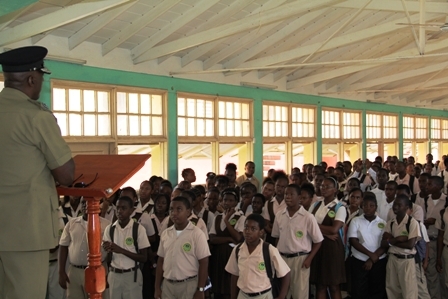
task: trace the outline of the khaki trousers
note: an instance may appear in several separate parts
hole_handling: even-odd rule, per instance
[[[109,272],[107,280],[109,284],[109,299],[120,299],[124,298],[135,299],[142,299],[142,291],[143,279],[141,271],[138,268],[137,273],[137,279],[134,283],[134,271],[129,272],[125,273],[121,273]]]
[[[246,294],[241,291],[240,291],[238,295],[237,299],[273,299],[272,292],[268,292],[264,294],[258,296],[252,297],[247,296]],[[287,298],[289,298],[288,296]]]
[[[414,258],[406,259],[400,259],[392,254],[389,254],[388,258],[388,262],[386,268],[386,290],[388,298],[393,299],[418,299],[418,288],[416,282],[416,266]]]
[[[418,299],[431,299],[431,296],[429,295],[426,277],[423,269],[422,264],[416,264],[418,263],[415,264],[416,270],[416,274],[418,289]]]
[[[25,299],[29,298],[38,299],[44,299],[46,295],[48,278],[49,266],[48,260],[49,254],[49,250],[43,250],[39,251],[9,252],[0,251],[0,299]]]
[[[198,278],[196,277],[192,279],[184,282],[173,283],[175,282],[170,282],[166,279],[163,280],[162,285],[162,294],[161,299],[188,299],[193,298],[198,286]]]
[[[310,269],[302,268],[303,262],[309,255],[296,256],[298,257],[287,258],[283,256],[282,257],[288,266],[291,270],[290,272],[291,280],[287,296],[287,298],[298,299],[308,299],[309,295],[309,285]]]

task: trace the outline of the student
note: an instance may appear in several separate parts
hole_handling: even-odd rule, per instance
[[[358,178],[357,177],[353,177],[349,179],[348,179],[347,183],[345,186],[344,194],[345,194],[343,198],[339,199],[347,206],[349,206],[349,201],[350,197],[349,194],[350,194],[352,189],[360,189],[360,182]]]
[[[217,175],[219,176],[216,176],[215,185],[216,189],[217,187],[220,193],[221,192],[225,189],[229,187],[229,180],[227,176],[222,175]]]
[[[88,295],[85,289],[85,270],[88,265],[88,252],[89,252],[87,236],[87,213],[86,200],[82,199],[80,204],[81,206],[82,216],[71,218],[63,230],[59,244],[59,255],[58,259],[59,273],[59,283],[62,288],[67,290],[66,295],[68,299],[87,299]],[[100,226],[102,235],[111,222],[104,218],[100,217]],[[105,261],[107,256],[106,252],[102,248],[102,260]],[[69,262],[68,271],[66,272],[67,257]]]
[[[207,191],[211,189],[211,188],[215,186],[216,174],[213,172],[208,172],[206,175],[206,181],[205,188]]]
[[[416,282],[416,273],[414,256],[417,252],[415,246],[416,242],[421,239],[421,235],[418,222],[412,217],[407,215],[407,212],[410,207],[411,203],[410,199],[404,194],[399,194],[394,201],[393,208],[396,217],[388,221],[385,227],[381,245],[384,249],[388,251],[389,258],[386,268],[386,290],[388,298],[393,298],[418,299],[418,288]]]
[[[403,162],[399,161],[396,164],[396,168],[398,175],[395,179],[398,185],[403,184],[410,186],[411,194],[415,194],[421,191],[418,184],[418,180],[413,176],[406,173],[405,165]]]
[[[187,169],[183,169],[181,175],[184,181],[188,181],[190,184],[190,188],[192,183],[196,182],[196,177],[195,172],[194,170],[190,168],[185,168]]]
[[[151,214],[153,211],[154,203],[151,197],[152,191],[154,187],[152,183],[149,181],[144,181],[140,184],[139,193],[139,201],[137,206],[137,210],[141,211],[143,213]]]
[[[341,299],[340,284],[345,283],[346,279],[345,267],[344,263],[345,257],[345,253],[341,231],[347,218],[347,213],[346,209],[343,205],[336,197],[338,190],[338,184],[335,178],[329,177],[322,182],[321,188],[323,200],[317,202],[309,208],[315,218],[324,237],[321,247],[313,261],[310,276],[310,282],[316,285],[317,289],[316,299],[325,299],[327,294],[327,288],[332,299]]]
[[[395,181],[395,180],[398,176],[399,175],[396,171],[396,165],[395,161],[392,161],[392,160],[388,162],[389,178],[390,181]]]
[[[226,265],[225,270],[231,274],[231,299],[247,299],[251,298],[260,299],[273,299],[271,282],[266,270],[267,266],[267,262],[264,258],[264,243],[262,239],[264,233],[263,229],[265,225],[264,218],[258,214],[251,214],[246,219],[244,227],[244,242],[233,249],[230,257]],[[281,257],[277,249],[269,244],[268,247],[271,264],[270,266],[277,277],[281,278],[281,286],[278,298],[285,298],[287,293],[290,282],[290,269]]]
[[[386,258],[385,251],[380,245],[386,222],[376,215],[377,205],[375,196],[364,196],[362,205],[364,214],[361,216],[353,219],[348,230],[347,236],[351,246],[350,268],[351,276],[351,298],[356,299],[384,299],[386,295],[385,288],[385,280],[387,259]]]
[[[152,226],[151,219],[150,215],[148,213],[144,213],[141,209],[138,208],[138,198],[137,193],[135,189],[131,187],[126,187],[122,189],[122,191],[119,197],[128,197],[132,199],[135,208],[132,213],[130,217],[135,221],[142,225],[145,228],[146,234],[148,238],[154,235],[155,233],[154,227]]]
[[[225,172],[224,174],[228,179],[229,180],[228,185],[229,188],[234,188],[238,190],[239,188],[236,182],[236,178],[237,166],[233,163],[228,163],[225,167]]]
[[[255,194],[259,189],[260,187],[260,183],[258,179],[254,176],[255,168],[255,163],[251,161],[247,161],[245,165],[245,173],[237,178],[236,181],[237,185],[240,186],[245,182],[249,182],[253,184],[256,188]]]
[[[194,192],[195,198],[192,203],[192,210],[194,215],[199,219],[199,218],[203,220],[206,225],[207,229],[207,232],[209,232],[211,228],[215,218],[214,214],[204,207],[204,201],[198,188],[195,187],[190,190]]]
[[[386,196],[385,200],[377,198],[377,202],[378,206],[377,211],[379,217],[384,220],[387,221],[387,217],[390,210],[391,209],[396,196],[397,183],[394,181],[390,181],[386,183],[385,190],[385,196]]]
[[[348,217],[345,225],[346,225],[347,229],[352,219],[358,216],[362,215],[363,211],[361,208],[363,199],[363,193],[361,189],[359,188],[353,188],[348,195],[349,199],[349,204],[347,209],[348,215]]]
[[[142,291],[143,278],[138,263],[145,263],[147,260],[147,249],[150,245],[146,232],[144,227],[136,222],[131,220],[131,215],[134,211],[133,201],[130,197],[122,196],[117,200],[117,221],[106,228],[103,237],[103,248],[109,253],[111,253],[111,261],[109,269],[108,279],[110,299],[133,298],[143,298]],[[134,225],[137,225],[137,240],[134,239]],[[111,237],[111,230],[113,227],[113,240]],[[138,244],[138,251],[135,245]]]
[[[161,224],[169,215],[170,200],[166,194],[157,194],[154,200],[154,213],[151,214],[151,219],[155,234],[149,238],[150,244],[150,253],[148,257],[150,260],[144,264],[149,264],[150,268],[150,274],[147,283],[144,282],[143,286],[143,290],[144,298],[153,298],[155,291],[155,271],[157,264],[158,257],[157,253],[160,242],[160,238],[159,233],[161,230]],[[149,297],[145,297],[145,294],[149,294]]]
[[[156,273],[155,291],[154,298],[161,299],[202,298],[207,278],[207,272],[210,253],[206,239],[202,231],[191,223],[188,218],[191,214],[191,205],[188,199],[184,197],[176,197],[171,201],[170,208],[170,217],[174,224],[162,233],[157,254],[159,257],[157,262]]]
[[[271,180],[266,180],[268,181],[264,182],[262,190],[262,194],[265,196],[266,200],[266,201],[270,201],[274,195],[275,193],[275,183]]]
[[[295,299],[303,299],[308,298],[309,292],[309,280],[311,263],[319,249],[323,240],[323,236],[320,230],[317,222],[313,215],[304,209],[300,203],[300,187],[294,184],[290,184],[285,190],[285,197],[286,209],[277,213],[272,230],[272,237],[276,238],[277,249],[279,250],[280,254],[290,269],[292,284],[290,284],[287,297]]]
[[[429,194],[428,197],[421,199],[422,198],[417,199],[416,204],[422,208],[424,213],[424,225],[426,226],[428,234],[430,240],[429,261],[428,269],[426,273],[426,276],[428,284],[428,289],[432,298],[442,298],[441,281],[443,281],[443,277],[436,270],[437,242],[438,230],[435,226],[437,219],[441,217],[440,212],[446,206],[446,195],[442,193],[444,184],[443,179],[439,176],[431,176],[429,179],[426,187]]]
[[[240,187],[240,197],[241,199],[237,206],[246,216],[251,214],[253,209],[251,205],[253,195],[257,193],[257,188],[252,183],[248,182],[244,182]]]
[[[440,216],[437,218],[435,226],[438,230],[437,245],[437,251],[436,268],[438,272],[444,275],[444,279],[443,283],[446,291],[448,288],[448,231],[446,228],[448,221],[448,210],[447,205],[439,212]]]
[[[153,175],[154,176],[151,176],[149,180],[153,185],[153,189],[151,197],[154,200],[158,193],[159,193],[160,185],[163,180],[163,178],[162,177]]]
[[[222,193],[224,209],[225,209],[224,213],[217,215],[210,231],[210,243],[212,245],[212,255],[210,261],[210,266],[209,273],[212,284],[212,291],[214,294],[214,299],[229,298],[230,294],[229,286],[230,284],[230,274],[224,271],[225,266],[233,248],[229,245],[239,244],[243,239],[243,233],[245,217],[241,211],[235,209],[238,202],[238,196],[234,188],[227,188]]]
[[[218,188],[214,187],[213,187],[209,189],[206,196],[206,204],[209,211],[211,212],[216,216],[221,212],[219,211],[218,210],[219,198],[220,192]]]
[[[286,208],[286,204],[284,200],[284,196],[285,188],[289,185],[289,180],[284,172],[277,172],[274,174],[275,190],[275,196],[270,201],[266,201],[263,211],[262,216],[266,219],[267,223],[265,227],[265,231],[267,235],[266,240],[269,244],[275,245],[275,241],[271,236],[272,227],[275,219],[275,215],[279,212],[284,210]]]
[[[441,161],[443,161],[444,169],[437,175],[441,177],[443,177],[442,178],[444,182],[443,192],[444,194],[448,194],[447,185],[448,187],[448,158],[446,157]]]
[[[317,201],[317,196],[316,198],[315,193],[314,186],[310,183],[303,183],[301,187],[300,186],[301,192],[300,196],[301,198],[301,205],[302,205],[304,209],[308,211],[310,207],[313,203]]]
[[[323,199],[323,198],[320,186],[321,186],[323,182],[326,177],[322,174],[319,174],[315,176],[314,180],[314,184],[313,184],[315,189],[316,201],[324,200]]]
[[[167,195],[171,198],[171,194],[173,190],[173,188],[171,182],[165,180],[160,183],[159,192]]]
[[[177,188],[185,190],[190,190],[192,187],[191,183],[188,181],[185,180],[180,182],[179,183],[175,188],[175,189]],[[174,197],[172,196],[171,196],[172,198]]]
[[[375,187],[370,191],[375,194],[377,201],[377,202],[382,201],[386,201],[386,197],[385,193],[386,183],[387,183],[389,179],[387,170],[383,168],[382,168],[378,171],[377,176],[377,183]]]
[[[424,221],[424,213],[422,207],[418,205],[412,205],[412,211],[411,216],[416,219],[419,223]],[[411,197],[410,189],[408,185],[407,185],[402,184],[397,186],[397,189],[396,196],[402,194],[406,196],[410,199]],[[387,221],[392,220],[395,216],[395,214],[392,208],[391,208],[388,213],[386,220]]]
[[[420,188],[420,192],[412,195],[411,197],[411,201],[414,203],[419,202],[424,202],[428,200],[429,196],[427,185],[428,185],[429,178],[431,177],[430,174],[426,173],[422,173],[418,179],[419,186]]]
[[[112,222],[116,221],[116,207],[115,205],[120,195],[122,190],[118,189],[112,196],[106,199],[103,199],[103,201],[101,205],[101,211],[100,216]]]
[[[64,196],[64,201],[62,207],[62,211],[65,217],[64,222],[66,223],[72,218],[78,217],[82,215],[81,206],[81,196]]]
[[[257,193],[253,196],[252,201],[252,214],[262,214],[263,208],[265,204],[266,200],[263,194],[259,193]]]

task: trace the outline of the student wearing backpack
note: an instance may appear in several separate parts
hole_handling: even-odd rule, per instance
[[[244,242],[236,246],[233,250],[225,268],[225,270],[231,274],[231,299],[270,299],[274,298],[273,292],[278,290],[277,298],[282,299],[286,297],[290,283],[290,270],[288,266],[282,258],[276,248],[262,240],[264,234],[265,220],[260,214],[251,214],[246,219],[244,225]],[[281,285],[273,285],[273,274],[281,279]]]
[[[398,176],[394,178],[398,185],[403,184],[404,184],[410,187],[411,194],[415,194],[419,192],[420,192],[418,181],[415,177],[406,173],[406,170],[404,162],[398,161],[396,164],[396,170],[398,174]]]
[[[438,173],[438,177],[439,175],[443,180],[444,184],[443,191],[444,194],[448,194],[448,188],[447,190],[448,182],[448,157],[445,157],[443,160],[444,165],[444,169],[439,172],[441,173]]]
[[[279,212],[276,216],[272,231],[272,235],[276,240],[277,248],[288,266],[291,270],[291,280],[294,282],[289,287],[287,298],[298,299],[307,299],[309,294],[309,279],[311,262],[321,246],[323,240],[323,236],[319,228],[319,226],[314,216],[303,208],[300,203],[300,186],[291,183],[285,190],[285,201],[287,206],[285,210]]]
[[[110,299],[115,299],[128,298],[137,299],[142,298],[142,285],[143,281],[142,274],[139,267],[139,263],[145,263],[147,259],[147,249],[150,245],[145,228],[137,222],[131,220],[131,215],[134,210],[134,205],[133,201],[130,197],[124,196],[118,199],[117,204],[117,221],[106,228],[103,237],[103,247],[107,252],[111,254],[111,261],[109,269],[108,279]]]
[[[445,291],[448,291],[448,230],[446,229],[446,225],[448,222],[448,204],[446,203],[444,208],[440,212],[440,216],[436,221],[435,227],[438,229],[437,246],[437,254],[436,267],[438,272],[444,274],[444,283]]]
[[[397,217],[387,222],[382,239],[381,246],[388,251],[389,258],[386,268],[386,290],[388,298],[418,299],[418,288],[416,282],[416,266],[414,258],[417,253],[415,246],[417,241],[421,239],[421,235],[418,222],[410,216],[406,215],[411,203],[410,198],[403,194],[399,194],[396,198],[393,205],[393,210]]]
[[[347,218],[347,210],[343,205],[336,197],[338,190],[338,182],[332,177],[327,177],[323,182],[320,188],[324,199],[315,203],[310,208],[311,213],[315,216],[320,229],[324,237],[321,247],[312,262],[310,277],[310,282],[316,285],[317,289],[316,299],[325,299],[327,295],[327,288],[329,291],[332,299],[341,299],[340,283],[346,283],[345,262],[345,252],[342,233],[344,224]]]
[[[68,299],[87,299],[88,295],[85,290],[85,268],[87,268],[88,263],[88,259],[87,255],[89,251],[87,236],[87,220],[86,201],[83,197],[80,201],[82,216],[71,218],[64,228],[59,243],[59,254],[58,258],[59,278],[59,284],[62,288],[67,290],[66,295]],[[103,234],[107,226],[110,225],[110,221],[104,218],[100,217],[100,225],[101,233]],[[104,250],[101,250],[102,256],[102,260],[105,261],[107,254]],[[67,258],[69,262],[68,271],[66,271]]]

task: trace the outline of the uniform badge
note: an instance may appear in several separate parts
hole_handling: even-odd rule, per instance
[[[303,237],[303,232],[302,231],[298,231],[295,233],[296,237],[301,238]]]
[[[129,237],[125,239],[126,246],[127,245],[129,246],[133,244],[133,238],[131,237]]]
[[[189,252],[191,249],[191,245],[190,243],[187,243],[183,244],[182,248],[185,252]]]
[[[407,236],[410,234],[405,230],[403,231],[402,231],[400,235],[403,236]]]
[[[258,264],[258,268],[260,271],[264,271],[265,269],[265,263],[263,262],[261,262]]]
[[[384,229],[385,226],[384,223],[378,223],[378,228],[383,229]]]
[[[228,222],[233,226],[236,224],[237,220],[233,218],[234,219],[232,219]]]
[[[327,215],[331,218],[334,218],[336,214],[334,211],[330,210]]]

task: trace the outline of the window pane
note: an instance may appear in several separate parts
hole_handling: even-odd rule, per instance
[[[154,114],[161,115],[162,113],[162,106],[163,108],[162,100],[162,96],[160,95],[152,95],[152,113]]]
[[[72,111],[81,111],[81,91],[77,89],[69,89],[69,110]]]
[[[120,135],[124,136],[128,135],[128,116],[126,115],[118,115],[117,118],[117,134]]]
[[[197,136],[205,136],[205,120],[203,119],[197,119]]]
[[[141,94],[140,103],[140,113],[143,114],[149,114],[151,113],[151,109],[150,96],[147,94]]]
[[[65,89],[53,88],[53,94],[52,109],[55,110],[65,111],[66,109]]]
[[[218,108],[219,115],[218,113],[219,117],[220,118],[224,118],[226,117],[226,113],[225,102],[220,101],[219,104],[219,110]]]
[[[84,90],[83,93],[83,101],[84,107],[83,111],[86,112],[95,112],[96,108],[95,101],[95,92],[92,90]]]
[[[178,118],[178,135],[181,136],[186,136],[186,127],[185,118]]]
[[[214,136],[214,121],[212,120],[206,120],[206,136]]]
[[[185,116],[186,111],[185,106],[185,99],[183,98],[178,98],[178,115],[181,116]]]
[[[67,114],[63,113],[54,113],[55,118],[56,117],[58,125],[59,125],[61,131],[61,135],[63,136],[67,136],[68,132],[67,131]]]
[[[163,121],[162,117],[153,116],[152,119],[152,134],[155,135],[162,136],[163,134]]]
[[[95,115],[87,114],[85,114],[84,117],[84,135],[87,136],[95,136],[96,134],[96,122]]]
[[[98,112],[109,112],[109,94],[108,92],[104,92],[98,91],[97,94],[98,108]]]
[[[126,98],[126,93],[118,92],[117,95],[117,112],[120,113],[127,113]]]
[[[140,131],[139,126],[140,128],[139,116],[130,115],[129,118],[129,135],[134,136],[136,136],[140,135]]]
[[[130,93],[128,96],[129,104],[129,113],[139,113],[139,95],[134,93]]]
[[[150,117],[148,116],[141,116],[140,121],[141,119],[141,135],[143,136],[147,136],[151,135],[150,130]]]
[[[82,131],[81,128],[82,122],[81,115],[79,114],[71,114],[73,113],[69,114],[69,135],[72,136],[80,136],[82,135]]]
[[[109,136],[111,135],[110,116],[108,115],[100,115],[102,114],[98,115],[98,135],[101,136]]]

